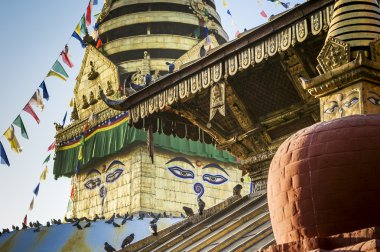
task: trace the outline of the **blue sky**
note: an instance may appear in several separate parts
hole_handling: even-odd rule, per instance
[[[88,1],[68,0],[64,1],[52,0],[26,1],[14,0],[2,3],[2,14],[0,20],[2,27],[2,33],[0,41],[0,47],[2,58],[0,62],[0,132],[4,132],[17,116],[38,87],[63,49],[76,25],[86,9]],[[76,66],[72,69],[66,69],[70,77],[66,82],[51,77],[46,80],[51,99],[45,103],[45,110],[41,113],[36,107],[35,110],[41,120],[39,126],[29,114],[20,113],[29,135],[29,140],[22,139],[19,128],[15,128],[17,137],[23,149],[22,154],[16,154],[11,151],[8,143],[4,137],[0,139],[6,149],[11,166],[0,165],[0,188],[2,207],[0,217],[0,230],[13,224],[20,225],[26,213],[28,213],[28,220],[44,222],[53,218],[63,218],[66,208],[70,193],[70,179],[64,178],[55,181],[52,174],[53,160],[48,163],[49,170],[48,179],[41,183],[39,195],[35,200],[34,211],[28,212],[29,204],[33,197],[32,191],[38,183],[40,175],[44,168],[42,164],[48,153],[47,148],[54,140],[55,129],[53,123],[61,122],[66,111],[70,114],[69,102],[73,94],[73,90],[84,52],[75,39],[70,39],[69,44],[73,63]],[[266,0],[225,0],[240,31],[254,27],[268,21],[259,14],[262,9],[269,15],[276,14],[285,10],[281,5],[277,5]],[[215,0],[224,27],[232,40],[236,31],[231,24],[231,20],[222,4],[222,0]],[[292,8],[297,3],[302,3],[302,0],[291,1]],[[99,12],[100,6],[94,9],[94,13]],[[99,4],[103,5],[103,0],[99,0]]]

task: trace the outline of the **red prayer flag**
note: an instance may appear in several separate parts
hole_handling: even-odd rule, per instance
[[[71,192],[70,196],[71,200],[74,200],[75,192],[74,186],[72,186],[71,191]]]
[[[66,54],[63,50],[61,53],[62,59],[62,61],[71,68],[74,66],[73,64],[70,60],[67,54],[67,52]]]
[[[102,40],[99,38],[97,42],[96,47],[97,49],[101,47],[102,46],[103,46]]]
[[[267,18],[268,17],[264,10],[260,12],[260,15],[265,18]]]
[[[235,37],[238,38],[239,38],[240,34],[239,30],[237,30],[235,34]]]
[[[38,124],[40,123],[40,120],[34,111],[29,102],[25,105],[25,106],[23,110],[28,113],[35,119]]]
[[[24,225],[27,225],[27,215],[25,215],[23,222]]]
[[[54,150],[56,146],[56,141],[55,141],[48,147],[48,151]]]
[[[86,25],[89,26],[91,25],[91,11],[92,7],[91,4],[91,0],[90,3],[88,5],[86,15]]]
[[[89,127],[88,122],[86,122],[83,128],[83,131],[84,133],[87,132],[87,131]]]

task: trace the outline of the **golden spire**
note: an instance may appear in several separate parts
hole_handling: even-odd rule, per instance
[[[377,0],[337,0],[334,7],[334,11],[327,37],[327,40],[332,37],[348,43],[350,45],[351,51],[360,50],[368,50],[370,42],[380,37],[380,12],[379,5]]]

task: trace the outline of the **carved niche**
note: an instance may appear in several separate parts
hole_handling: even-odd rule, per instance
[[[322,68],[323,72],[326,73],[347,63],[350,61],[350,48],[349,44],[343,41],[341,41],[335,38],[332,37],[328,39],[328,40],[322,49],[320,53],[317,58],[319,65],[320,68]]]

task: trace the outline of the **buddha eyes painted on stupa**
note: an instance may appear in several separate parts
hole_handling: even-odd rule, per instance
[[[334,95],[328,100],[324,102],[323,109],[323,113],[332,118],[340,118],[344,116],[351,115],[351,110],[355,105],[359,103],[359,93],[357,90],[353,90],[347,95],[341,93]]]
[[[177,157],[170,160],[166,163],[168,171],[176,177],[180,179],[189,180],[196,180],[196,176],[195,171],[196,168],[200,168],[201,170],[214,169],[221,172],[221,174],[214,173],[216,174],[206,173],[201,175],[201,181],[214,185],[220,185],[226,183],[229,179],[228,180],[229,175],[221,166],[215,163],[211,163],[204,166],[202,164],[200,161],[196,161],[195,166],[191,161],[186,158],[182,157]],[[198,199],[202,197],[205,191],[204,186],[200,183],[195,181],[193,188],[194,192],[198,195]],[[172,163],[174,165],[168,165]],[[223,174],[227,176],[221,175]]]
[[[104,183],[113,183],[117,181],[122,175],[124,171],[124,165],[121,161],[115,160],[107,167],[103,167],[105,168],[102,172],[96,169],[91,169],[87,174],[84,185],[86,189],[91,190],[92,190],[100,186]],[[102,176],[105,175],[104,180],[104,182]]]
[[[372,91],[369,91],[368,94],[370,95],[367,99],[370,103],[377,106],[378,105],[380,105],[380,95],[379,95],[376,93]]]

